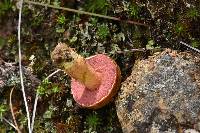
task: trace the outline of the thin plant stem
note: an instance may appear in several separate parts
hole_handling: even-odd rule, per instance
[[[22,94],[23,92],[23,97],[26,111],[28,123],[28,129],[29,133],[31,133],[30,120],[30,116],[28,106],[25,92],[24,85],[23,77],[22,66],[21,59],[22,61],[21,52],[21,35],[20,37],[21,31],[21,16],[22,12],[23,0],[18,1],[20,2],[19,5],[19,9],[18,24],[18,48],[19,64],[20,79]]]
[[[16,120],[13,109],[12,100],[12,95],[14,88],[14,86],[11,90],[10,95],[10,101],[9,105],[10,105],[11,112],[15,126],[18,133],[22,133],[21,132],[16,121]]]
[[[138,51],[141,52],[139,51],[144,52],[147,50],[144,48],[137,48],[139,49],[135,48],[137,49],[132,49],[121,51],[115,51],[120,54],[123,53],[130,52],[134,52]]]
[[[36,93],[36,97],[34,103],[33,113],[32,118],[31,127],[31,131],[33,131],[34,123],[35,117],[37,106],[38,101],[39,97],[39,95],[40,94]],[[45,78],[45,80],[47,80],[54,75],[60,71],[62,70],[60,69],[59,69],[55,71]]]
[[[17,127],[12,123],[10,121],[3,117],[2,119],[11,126],[16,130],[17,130]]]
[[[62,70],[60,69],[58,69],[52,73],[47,77],[46,78],[45,80],[47,80],[54,75],[60,71]]]
[[[36,93],[36,98],[35,98],[33,111],[31,125],[31,131],[33,131],[34,124],[36,111],[37,107],[38,99],[39,99],[39,95],[40,94]]]
[[[151,49],[147,48],[149,49],[145,48],[136,48],[134,49],[129,49],[122,51],[116,51],[116,53],[120,54],[124,53],[137,52],[144,52],[148,51],[148,50],[153,52],[165,50],[165,48],[149,48]]]
[[[117,21],[121,21],[132,24],[145,26],[148,27],[148,25],[143,23],[138,22],[130,20],[123,20],[119,18],[108,16],[103,15],[89,12],[83,11],[78,10],[64,7],[60,7],[52,5],[46,4],[41,3],[27,0],[26,0],[23,2],[30,4],[42,6],[51,8],[63,10],[76,13],[88,15],[102,18],[113,20]]]
[[[199,53],[200,53],[200,50],[189,45],[184,42],[180,41],[180,43],[195,51]]]

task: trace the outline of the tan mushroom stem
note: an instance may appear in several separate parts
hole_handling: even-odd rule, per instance
[[[87,65],[85,58],[79,55],[65,44],[61,43],[59,43],[54,50],[51,55],[53,60],[55,60],[61,58],[61,62],[57,63],[68,75],[81,83],[88,89],[93,90],[97,89],[101,83],[100,74],[95,71],[88,63]],[[59,57],[60,58],[56,57],[59,53]],[[65,56],[65,57],[61,57],[61,56]]]

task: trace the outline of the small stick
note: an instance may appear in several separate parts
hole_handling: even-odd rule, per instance
[[[117,51],[117,53],[122,54],[120,53],[133,52],[144,52],[148,49],[142,48],[137,48],[139,49],[135,48],[137,49],[132,49],[121,51]]]
[[[15,126],[18,133],[21,133],[21,131],[20,131],[17,123],[16,120],[13,109],[12,100],[12,95],[14,88],[14,86],[11,90],[10,95],[10,101],[9,105],[10,105],[11,112]]]
[[[39,98],[39,94],[37,92],[36,94],[36,98],[35,98],[33,111],[31,125],[31,131],[33,131],[34,123],[36,111],[37,107],[37,103]]]
[[[26,95],[24,87],[23,75],[22,68],[22,63],[21,59],[22,61],[21,48],[21,36],[20,38],[21,32],[21,17],[23,4],[23,0],[20,0],[19,3],[19,9],[18,24],[18,48],[19,64],[19,68],[20,78],[21,88],[23,96],[25,107],[27,116],[28,126],[28,132],[31,133],[33,132],[31,132],[30,121],[30,115],[28,107],[27,98],[26,100]]]
[[[12,123],[5,118],[3,117],[2,119],[11,126],[16,130],[17,130],[17,127]]]
[[[199,53],[200,53],[200,50],[189,45],[181,41],[180,42],[180,43],[195,51]]]
[[[137,49],[136,47],[135,49],[131,49],[122,51],[117,51],[117,53],[122,54],[122,53],[133,52],[145,52],[149,50],[150,51],[154,52],[163,50],[166,48],[151,48],[153,49],[139,48]]]
[[[122,20],[119,18],[108,16],[103,15],[89,12],[83,11],[78,10],[64,7],[59,7],[47,4],[39,3],[40,2],[35,2],[27,0],[26,0],[23,2],[30,4],[38,5],[47,7],[57,9],[63,10],[76,13],[83,14],[87,15],[94,16],[107,19],[118,21],[121,21],[132,24],[145,26],[148,27],[148,25],[143,23],[138,22],[130,20]]]

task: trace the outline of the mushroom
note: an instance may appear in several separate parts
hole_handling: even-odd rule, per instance
[[[81,106],[87,108],[93,109],[97,109],[105,105],[110,102],[113,97],[117,92],[119,88],[121,79],[121,73],[118,65],[116,64],[114,60],[103,54],[99,54],[92,56],[88,58],[84,58],[75,52],[74,50],[63,43],[58,43],[58,44],[55,48],[51,54],[51,57],[53,61],[57,66],[63,70],[72,78],[71,85],[71,89],[73,96],[74,100]]]

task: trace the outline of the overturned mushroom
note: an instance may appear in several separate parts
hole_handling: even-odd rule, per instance
[[[54,50],[51,55],[51,57],[53,61],[58,67],[62,69],[71,77],[72,77],[71,88],[73,96],[76,102],[83,107],[94,109],[100,108],[101,107],[107,104],[117,92],[118,88],[119,89],[121,73],[119,68],[117,64],[112,59],[107,56],[103,54],[98,54],[85,59],[81,56],[76,53],[73,49],[68,47],[67,45],[63,43],[59,43]]]

